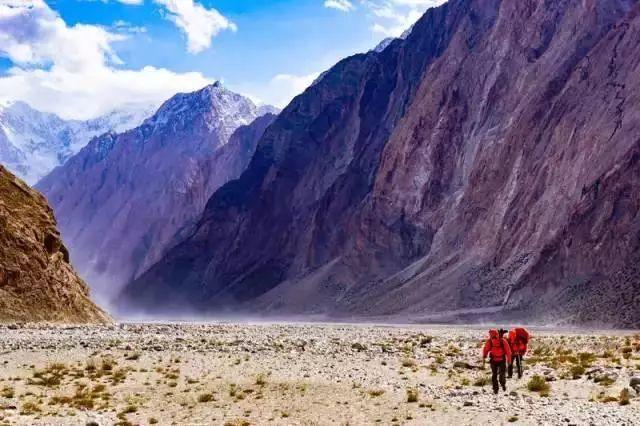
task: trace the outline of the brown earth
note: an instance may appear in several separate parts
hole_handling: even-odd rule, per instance
[[[69,254],[60,237],[53,214],[44,197],[0,166],[0,322],[107,323],[112,320],[90,300],[88,287],[77,275],[69,263]]]

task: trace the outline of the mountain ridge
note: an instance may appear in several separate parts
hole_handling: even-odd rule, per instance
[[[54,114],[42,112],[34,109],[25,102],[17,101],[5,101],[0,107],[0,161],[12,171],[32,185],[76,153],[94,137],[110,131],[122,132],[138,125],[155,111],[155,105],[129,105],[96,118],[83,121],[77,120],[65,120]]]
[[[639,247],[638,198],[633,175],[620,175],[603,195],[601,183],[623,163],[634,171],[633,135],[638,126],[638,60],[639,8],[637,0],[547,1],[453,0],[426,12],[405,40],[392,43],[384,50],[343,60],[287,107],[265,133],[248,168],[239,179],[224,186],[211,197],[196,231],[126,288],[120,300],[130,308],[159,312],[178,308],[200,312],[238,311],[271,314],[322,314],[337,316],[422,315],[459,310],[500,308],[474,318],[485,320],[515,315],[545,323],[569,324],[604,321],[613,326],[634,326],[640,321],[632,308],[639,281],[632,265]],[[604,308],[626,311],[613,318],[590,308],[597,289]],[[608,287],[603,277],[619,276],[627,276]],[[567,296],[576,285],[582,297]],[[580,317],[579,312],[593,312],[592,318]],[[586,212],[576,217],[582,203]],[[589,217],[595,209],[602,217]]]
[[[69,247],[72,262],[83,278],[90,282],[100,303],[107,304],[123,283],[141,273],[159,258],[172,243],[176,233],[184,232],[201,213],[205,203],[215,189],[241,172],[255,145],[251,138],[257,138],[275,116],[256,121],[262,109],[246,98],[228,90],[217,83],[192,93],[177,94],[166,102],[138,127],[121,134],[107,133],[93,140],[75,156],[40,181],[37,186],[49,199],[58,217],[62,234]],[[251,127],[255,132],[238,130]],[[217,153],[230,144],[230,148]]]

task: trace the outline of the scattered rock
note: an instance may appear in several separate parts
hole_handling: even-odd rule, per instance
[[[358,351],[359,352],[364,351],[367,349],[366,346],[358,342],[351,344],[351,348]]]

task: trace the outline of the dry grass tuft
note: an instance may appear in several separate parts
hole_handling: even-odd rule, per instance
[[[527,390],[534,392],[538,392],[542,396],[549,396],[551,387],[544,377],[538,375],[534,375],[527,384]]]

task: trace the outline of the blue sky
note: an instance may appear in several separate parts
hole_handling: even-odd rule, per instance
[[[25,100],[40,109],[51,111],[68,118],[87,118],[127,104],[139,102],[159,102],[177,91],[194,90],[219,78],[228,87],[262,102],[284,106],[296,94],[300,92],[320,73],[342,58],[371,48],[385,37],[398,35],[429,7],[443,0],[0,0],[0,91],[4,97]]]

